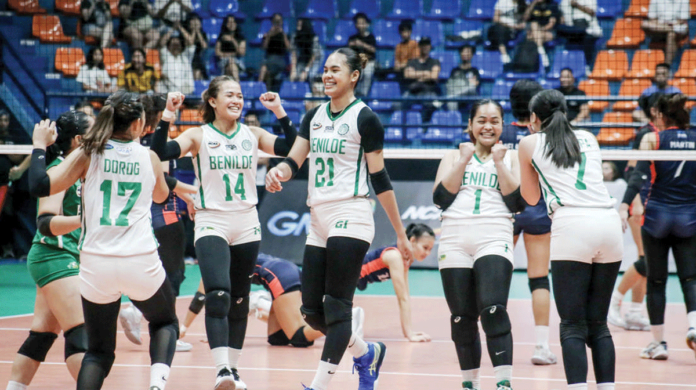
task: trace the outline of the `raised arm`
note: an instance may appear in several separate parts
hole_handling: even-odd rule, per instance
[[[182,106],[184,99],[184,95],[179,92],[170,92],[167,97],[166,108],[152,138],[151,150],[154,151],[161,160],[169,160],[182,157],[188,153],[197,154],[199,147],[200,140],[202,137],[200,128],[191,129],[183,133],[173,141],[167,142],[168,133],[170,124],[176,120],[176,111]]]
[[[291,149],[297,136],[297,131],[294,125],[290,120],[281,104],[281,99],[277,93],[271,92],[267,92],[260,96],[259,100],[267,109],[273,112],[281,125],[285,137],[281,138],[260,128],[253,127],[251,128],[257,135],[259,142],[259,148],[263,151],[269,154],[274,154],[278,156],[287,156]]]

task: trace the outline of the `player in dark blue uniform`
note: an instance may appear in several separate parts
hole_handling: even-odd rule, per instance
[[[520,234],[523,233],[528,262],[527,270],[532,298],[532,302],[535,325],[536,347],[531,360],[534,364],[541,365],[555,364],[558,360],[550,350],[548,341],[549,336],[550,284],[548,278],[551,222],[543,199],[534,206],[527,206],[524,211],[515,215],[514,232],[514,243],[516,244]],[[535,81],[523,79],[516,82],[510,92],[510,101],[513,115],[517,121],[505,125],[500,140],[509,150],[517,150],[519,141],[530,133],[529,119],[531,114],[528,105],[532,97],[544,89]]]
[[[668,253],[671,248],[674,256],[686,306],[689,329],[687,333],[687,345],[696,351],[696,260],[696,177],[696,161],[641,161],[637,165],[632,175],[620,209],[621,216],[626,229],[629,206],[639,191],[647,172],[651,172],[651,187],[646,201],[643,221],[642,236],[648,269],[647,296],[647,304],[651,328],[654,340],[642,351],[640,356],[647,359],[664,360],[668,358],[667,344],[664,339],[665,292],[668,273]],[[696,130],[689,130],[689,114],[685,107],[687,96],[680,94],[668,94],[659,98],[657,102],[658,115],[664,123],[665,129],[657,133],[648,133],[642,138],[640,150],[672,150],[679,151],[696,150]]]
[[[362,291],[366,289],[368,284],[380,282],[391,279],[399,306],[403,334],[410,342],[427,342],[431,340],[429,335],[422,332],[417,332],[412,330],[410,297],[408,283],[408,275],[409,267],[405,265],[402,257],[396,245],[384,247],[368,252],[364,259],[357,288]],[[407,237],[411,241],[415,260],[422,261],[429,255],[435,243],[435,235],[432,229],[428,225],[420,224],[411,224],[406,229]]]

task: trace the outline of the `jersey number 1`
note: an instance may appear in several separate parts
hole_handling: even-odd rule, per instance
[[[127,196],[126,191],[131,191],[127,203],[116,219],[115,226],[129,226],[129,222],[127,216],[135,204],[141,192],[142,187],[140,182],[117,182],[117,192],[118,196]],[[103,212],[100,221],[100,226],[113,226],[114,224],[110,216],[112,188],[112,180],[104,180],[100,186],[100,189],[103,193]]]
[[[333,181],[334,177],[334,162],[333,158],[327,158],[326,162],[320,157],[315,160],[315,165],[319,166],[316,172],[315,183],[315,188],[325,187],[323,186],[329,187],[334,185]],[[329,170],[328,175],[328,183],[324,177],[323,177],[326,171],[327,165]]]
[[[234,193],[238,194],[241,200],[246,200],[244,182],[244,178],[243,173],[239,173],[236,183],[234,187]],[[226,187],[226,196],[225,201],[233,201],[234,199],[232,193],[230,174],[225,174],[223,177]]]

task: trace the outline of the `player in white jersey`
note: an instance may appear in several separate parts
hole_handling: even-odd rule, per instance
[[[519,174],[516,152],[510,151],[499,141],[503,130],[503,110],[497,102],[487,99],[475,102],[471,108],[468,126],[471,142],[461,143],[457,151],[450,151],[443,157],[436,176],[433,197],[434,203],[442,210],[442,232],[439,250],[439,267],[446,299],[451,312],[451,333],[460,364],[464,389],[478,390],[481,348],[477,322],[479,317],[486,336],[489,355],[493,364],[498,390],[511,390],[513,346],[510,320],[506,309],[513,269],[513,213],[524,209],[519,192]]]
[[[587,365],[586,344],[592,348],[593,365],[599,390],[614,390],[615,362],[614,344],[606,322],[612,291],[623,254],[623,242],[620,218],[603,183],[601,153],[596,139],[590,132],[572,129],[565,115],[567,110],[564,96],[556,90],[545,90],[534,96],[530,103],[531,123],[536,133],[526,137],[520,143],[519,154],[521,174],[521,189],[524,199],[531,205],[539,200],[541,186],[549,214],[553,219],[550,254],[553,277],[553,288],[557,309],[561,319],[560,332],[565,372],[569,388],[587,390]]]
[[[195,224],[195,247],[206,292],[206,331],[217,372],[215,389],[246,389],[246,384],[240,379],[237,368],[246,333],[251,279],[258,254],[261,237],[261,230],[257,212],[256,172],[259,150],[272,154],[286,156],[297,134],[280,103],[280,97],[274,93],[265,93],[260,99],[263,105],[276,114],[286,135],[284,140],[262,129],[240,123],[244,99],[240,84],[229,76],[219,76],[212,80],[203,97],[201,108],[204,125],[187,130],[173,141],[166,142],[167,129],[159,126],[153,137],[152,149],[165,161],[192,153],[195,173],[200,184],[196,205]],[[163,119],[175,117],[171,108],[163,113]]]
[[[267,190],[272,193],[282,190],[281,182],[291,180],[309,155],[309,189],[308,204],[311,209],[311,226],[304,253],[302,280],[302,315],[311,327],[327,335],[319,367],[311,386],[312,390],[326,390],[347,347],[354,357],[354,363],[360,376],[359,390],[374,390],[386,349],[383,343],[367,343],[351,331],[351,312],[355,287],[359,279],[363,260],[374,235],[374,224],[371,207],[368,200],[369,190],[367,179],[369,174],[373,187],[397,234],[397,244],[407,263],[412,258],[411,249],[403,227],[392,187],[384,165],[382,150],[385,131],[377,116],[361,101],[354,96],[354,89],[360,78],[367,58],[348,48],[340,48],[328,57],[324,67],[323,80],[326,95],[332,100],[309,111],[303,119],[299,135],[287,159],[268,172],[266,179]]]
[[[45,148],[55,140],[56,134],[55,124],[45,121],[36,126],[33,136],[34,149],[30,171],[30,190],[34,196],[43,196],[63,191],[77,180],[82,178],[82,235],[80,239],[80,273],[82,302],[88,339],[88,348],[78,376],[77,389],[100,389],[115,359],[116,325],[122,294],[127,294],[149,322],[151,367],[150,390],[163,390],[168,377],[178,333],[178,324],[174,308],[175,301],[171,287],[157,253],[157,244],[152,231],[150,216],[151,201],[162,203],[169,197],[169,190],[162,172],[160,159],[137,142],[145,122],[143,107],[135,94],[119,91],[108,99],[92,127],[84,136],[82,147],[68,156],[63,163],[45,172]]]

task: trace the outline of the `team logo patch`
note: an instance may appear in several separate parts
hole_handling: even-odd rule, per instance
[[[211,141],[207,143],[210,148],[216,148],[220,146],[220,143],[216,141]]]
[[[79,264],[75,261],[71,261],[67,266],[68,269],[79,269]]]
[[[321,128],[323,124],[319,123],[316,122],[312,124],[312,130],[317,130]]]
[[[115,149],[117,153],[124,155],[130,155],[132,152],[132,148],[130,147],[116,147]]]
[[[342,136],[347,134],[349,131],[350,130],[348,125],[344,123],[338,128],[337,133]]]
[[[237,146],[232,144],[228,144],[224,146],[229,150],[237,150]]]
[[[438,261],[444,261],[446,258],[446,254],[442,254],[441,256],[440,254]]]
[[[105,150],[109,150],[114,149],[114,146],[110,144],[106,144],[105,146]]]
[[[252,145],[251,141],[247,140],[244,140],[242,143],[242,148],[246,151],[250,151],[252,147]]]

